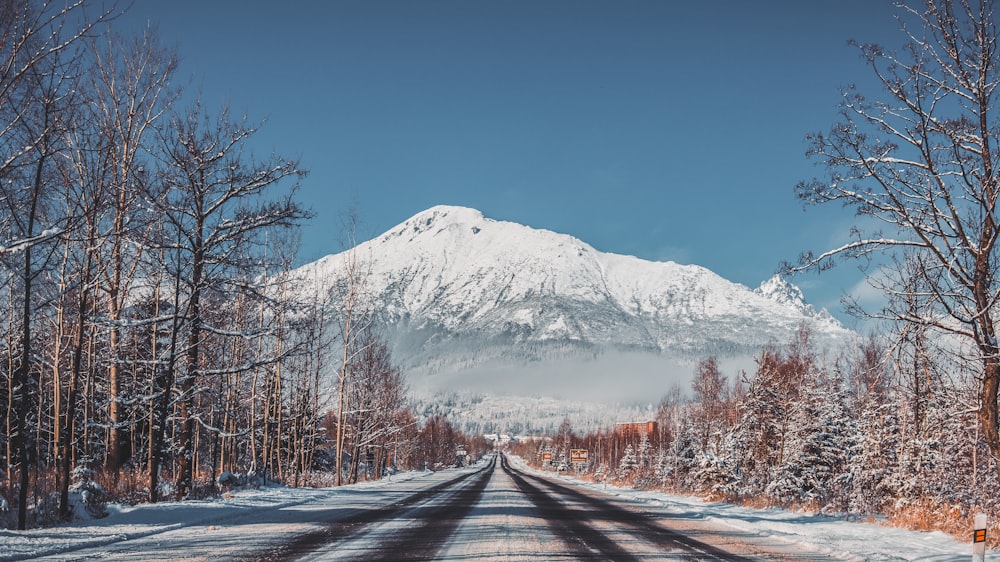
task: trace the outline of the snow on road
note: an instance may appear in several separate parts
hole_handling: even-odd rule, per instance
[[[470,513],[456,531],[440,558],[447,560],[527,560],[547,552],[553,553],[552,559],[556,559],[557,546],[561,543],[548,528],[539,512],[531,502],[515,485],[511,478],[498,467],[484,492],[482,501]]]
[[[234,493],[228,498],[209,501],[170,502],[152,505],[146,504],[133,507],[110,507],[110,516],[97,520],[81,521],[62,527],[24,531],[0,530],[0,560],[169,560],[173,561],[230,559],[240,556],[252,557],[252,553],[270,549],[291,538],[318,529],[323,518],[345,517],[362,510],[372,510],[454,477],[455,471],[438,472],[410,472],[380,481],[347,486],[337,489],[297,489],[274,486]]]
[[[663,514],[666,526],[698,532],[708,529],[720,530],[729,529],[754,539],[756,543],[793,552],[797,550],[849,561],[893,562],[897,561],[932,562],[968,562],[971,558],[971,543],[961,543],[944,532],[918,532],[861,522],[853,522],[837,517],[807,514],[778,509],[753,509],[720,502],[705,502],[697,498],[675,496],[653,491],[642,491],[580,481],[568,476],[558,476],[559,480],[593,491],[612,495],[621,501],[633,503],[644,511]],[[514,460],[518,469],[539,474]],[[1000,553],[990,552],[986,558],[1000,560]]]
[[[378,482],[321,490],[272,487],[238,492],[225,499],[113,508],[106,519],[79,522],[63,527],[23,531],[0,530],[0,560],[200,560],[248,557],[323,526],[318,522],[378,508],[457,476],[455,469],[438,473],[411,472]],[[922,533],[776,509],[758,510],[653,492],[614,488],[561,476],[557,479],[594,493],[609,494],[644,511],[663,514],[666,523],[677,528],[726,530],[791,552],[814,553],[841,560],[876,561],[964,562],[971,558],[971,546],[940,532]],[[552,549],[558,542],[539,519],[538,512],[498,468],[483,495],[446,544],[441,556],[452,561],[482,558],[515,560]],[[990,552],[986,558],[1000,560],[1000,553]]]

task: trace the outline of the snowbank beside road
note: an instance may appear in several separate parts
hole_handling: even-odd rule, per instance
[[[414,485],[436,473],[417,471],[394,475],[392,479],[327,489],[297,488],[274,486],[236,491],[224,498],[152,504],[141,504],[136,506],[108,505],[109,516],[103,518],[82,520],[63,526],[22,531],[0,530],[0,561],[23,560],[74,552],[81,549],[99,547],[136,539],[187,527],[220,525],[224,523],[231,527],[242,519],[251,521],[266,512],[272,520],[282,509],[311,502],[336,501],[338,495],[356,494],[367,489],[377,490],[389,485],[413,480]],[[171,552],[161,552],[161,556],[171,556]]]

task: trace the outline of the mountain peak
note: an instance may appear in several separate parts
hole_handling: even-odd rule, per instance
[[[476,209],[443,205],[424,210],[359,248],[372,264],[365,286],[398,356],[410,372],[436,373],[486,365],[515,365],[564,358],[626,352],[691,357],[752,353],[766,343],[788,341],[803,322],[811,323],[832,342],[847,333],[833,318],[826,319],[806,304],[800,290],[777,275],[754,290],[725,279],[700,266],[643,260],[637,257],[600,252],[574,236],[488,218]],[[332,256],[302,269],[331,288],[344,274],[342,261]]]
[[[776,274],[769,279],[761,283],[760,285],[754,292],[775,302],[791,306],[802,311],[808,306],[805,301],[804,296],[800,288],[792,284],[786,279],[778,274]]]
[[[425,232],[435,232],[452,227],[460,226],[474,228],[481,228],[482,223],[488,221],[480,211],[470,208],[458,206],[439,205],[418,213],[405,221],[400,225],[414,234]]]
[[[422,223],[426,226],[430,226],[435,223],[458,224],[465,224],[482,222],[485,218],[483,214],[478,210],[471,208],[459,206],[442,205],[438,205],[418,213],[403,223],[406,224],[418,224]]]
[[[481,212],[475,209],[458,206],[438,205],[416,214],[379,237],[380,241],[387,242],[400,237],[410,242],[419,239],[433,238],[442,233],[448,233],[447,238],[451,238],[453,243],[463,236],[465,231],[472,234],[477,234],[488,224],[494,224],[498,222],[485,218]]]
[[[779,274],[776,274],[769,279],[763,282],[754,292],[769,300],[798,311],[804,316],[814,318],[823,322],[839,324],[828,311],[824,308],[817,312],[815,308],[805,300],[803,293],[799,287],[793,284]]]

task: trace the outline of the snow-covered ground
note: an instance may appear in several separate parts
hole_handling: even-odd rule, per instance
[[[119,507],[113,505],[107,518],[77,522],[64,527],[24,531],[0,531],[0,560],[48,559],[69,560],[88,558],[143,560],[158,559],[213,559],[255,548],[255,540],[274,547],[276,537],[299,535],[311,529],[309,513],[336,508],[343,511],[375,508],[454,476],[454,470],[437,473],[412,472],[395,476],[390,480],[322,490],[273,487],[238,492],[219,500]],[[694,498],[617,488],[561,476],[559,480],[597,492],[612,494],[620,501],[633,502],[648,512],[662,512],[665,518],[715,526],[764,541],[844,560],[970,561],[972,548],[941,532],[923,533],[780,510],[756,510],[719,503],[706,503]],[[509,529],[508,533],[517,534],[519,529]]]
[[[72,560],[97,558],[99,553],[106,553],[99,558],[145,560],[226,559],[236,547],[242,551],[254,549],[256,539],[264,538],[261,548],[274,546],[274,538],[297,535],[311,530],[309,523],[312,514],[321,509],[355,510],[376,508],[455,476],[454,471],[435,472],[415,472],[394,475],[381,481],[327,489],[292,488],[275,486],[239,491],[215,500],[171,502],[133,506],[108,506],[109,515],[101,519],[90,519],[59,527],[22,531],[0,530],[0,561],[44,559]],[[128,555],[143,546],[156,547],[133,557]],[[197,551],[191,546],[197,542]]]

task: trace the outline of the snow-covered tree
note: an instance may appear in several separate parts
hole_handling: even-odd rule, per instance
[[[657,451],[654,459],[653,472],[654,476],[661,484],[665,483],[671,472],[668,451],[661,446]]]
[[[347,402],[352,406],[343,421],[350,426],[346,432],[352,460],[349,475],[349,482],[358,482],[358,471],[362,458],[369,455],[376,465],[382,464],[390,446],[406,428],[399,425],[400,411],[404,409],[406,388],[403,374],[393,362],[388,344],[377,334],[370,330],[358,338],[357,343],[362,349],[352,355],[350,398]]]
[[[807,503],[824,509],[830,503],[836,509],[840,508],[841,493],[846,476],[849,455],[854,449],[854,427],[846,413],[846,396],[838,378],[828,382],[823,372],[813,372],[806,377],[799,400],[794,403],[790,430],[783,462],[772,469],[765,492],[781,504]]]
[[[696,463],[690,474],[690,481],[695,492],[712,497],[738,497],[738,483],[733,471],[724,458],[711,453],[699,453],[696,458]]]
[[[639,467],[644,469],[650,467],[652,459],[651,456],[651,445],[649,435],[645,433],[643,433],[640,439],[637,452]]]
[[[639,466],[639,461],[632,445],[628,443],[619,462],[618,473],[618,477],[622,479],[626,479],[635,473]]]
[[[127,449],[132,448],[126,439],[129,414],[125,406],[133,395],[143,391],[134,388],[120,396],[126,383],[126,373],[136,371],[125,366],[126,361],[133,363],[138,359],[128,357],[124,350],[127,333],[122,327],[128,324],[126,303],[137,298],[133,287],[143,255],[143,249],[149,246],[149,225],[156,221],[151,209],[143,204],[148,180],[147,171],[153,167],[149,157],[154,127],[173,102],[178,93],[170,84],[178,63],[175,52],[161,46],[155,31],[148,29],[135,38],[126,38],[111,32],[91,42],[90,57],[93,61],[93,71],[89,73],[88,99],[82,116],[83,122],[94,129],[100,139],[102,175],[100,181],[108,192],[103,217],[105,236],[99,248],[101,268],[99,282],[103,330],[107,345],[107,421],[109,436],[107,440],[107,465],[111,478],[117,479]],[[92,149],[92,145],[81,145],[78,150]]]
[[[727,439],[724,455],[727,466],[731,466],[744,494],[755,495],[764,493],[770,481],[772,468],[785,462],[787,445],[793,429],[792,417],[803,379],[811,364],[811,359],[807,354],[807,350],[803,347],[792,351],[787,356],[775,349],[764,349],[758,359],[758,368],[752,379],[748,381],[748,390],[740,409],[740,420]]]
[[[868,514],[881,513],[898,498],[900,483],[897,478],[899,471],[899,452],[903,438],[899,422],[897,405],[885,400],[872,400],[867,403],[859,414],[858,425],[859,440],[856,452],[849,460],[848,464],[852,486],[848,496],[850,511]]]

